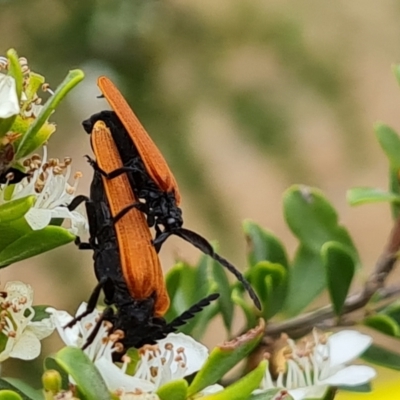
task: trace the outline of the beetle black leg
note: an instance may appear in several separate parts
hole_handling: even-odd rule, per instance
[[[87,339],[86,342],[82,348],[82,350],[85,350],[94,340],[100,329],[103,322],[103,321],[107,320],[108,321],[112,317],[114,313],[111,307],[107,307],[103,312]]]
[[[114,224],[116,223],[132,209],[135,208],[143,212],[144,212],[145,208],[146,208],[145,204],[140,202],[136,202],[126,207],[119,212],[113,219]]]

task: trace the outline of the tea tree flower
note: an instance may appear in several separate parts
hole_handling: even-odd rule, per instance
[[[267,370],[262,385],[262,391],[274,388],[284,388],[296,400],[308,398],[321,398],[329,387],[342,385],[355,386],[369,382],[376,374],[373,368],[363,365],[357,365],[347,366],[347,364],[362,354],[372,343],[372,338],[356,331],[347,330],[336,333],[331,336],[320,334],[314,331],[312,337],[303,339],[298,344],[284,335],[280,340],[286,344],[269,357],[271,369]],[[276,379],[271,378],[274,374]]]
[[[133,374],[127,372],[130,367],[131,359],[126,355],[122,357],[122,367],[113,364],[113,353],[122,351],[122,347],[118,342],[123,336],[122,332],[115,332],[110,335],[108,333],[110,326],[104,323],[92,343],[84,350],[101,374],[109,390],[117,395],[122,399],[141,399],[156,398],[154,394],[159,387],[168,382],[185,377],[197,371],[201,368],[208,356],[208,349],[190,337],[181,333],[168,335],[165,339],[160,340],[154,345],[147,345],[138,350],[139,360],[136,365]],[[52,315],[52,319],[63,341],[70,346],[82,347],[85,343],[100,315],[97,310],[76,323],[72,328],[62,329],[73,318],[66,312],[48,308],[47,311]],[[224,389],[219,385],[214,385],[205,389],[202,393],[211,393]],[[84,302],[79,308],[76,315],[80,315],[87,307]]]
[[[0,118],[8,118],[19,113],[20,111],[19,103],[17,95],[15,79],[11,76],[0,73]]]
[[[88,228],[86,219],[82,213],[77,210],[69,211],[66,206],[71,203],[76,192],[79,180],[81,176],[79,172],[75,174],[73,185],[69,184],[69,180],[71,175],[71,159],[66,157],[62,163],[56,159],[51,159],[47,160],[47,149],[45,145],[43,148],[43,160],[37,154],[24,161],[24,165],[27,167],[31,177],[24,178],[22,181],[16,184],[12,195],[10,201],[33,195],[37,198],[32,208],[25,214],[25,218],[30,227],[34,230],[38,230],[43,228],[50,224],[51,220],[55,218],[66,219],[70,221],[70,232],[76,235],[81,235],[86,232]],[[0,204],[5,203],[4,192],[0,192]]]
[[[47,318],[34,322],[35,311],[32,306],[33,296],[33,291],[30,286],[21,282],[16,281],[7,283],[4,289],[0,294],[0,311],[0,363],[10,357],[28,360],[36,358],[40,353],[41,346],[40,341],[52,333],[54,327],[51,320]]]

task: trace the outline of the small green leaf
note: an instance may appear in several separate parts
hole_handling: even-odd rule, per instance
[[[20,158],[25,157],[41,146],[50,139],[51,135],[55,132],[56,128],[55,125],[46,121],[31,139],[25,143],[23,150],[20,150],[16,156],[16,157]],[[21,121],[19,115],[15,121],[12,127],[12,131],[18,132],[22,131],[21,137],[16,140],[14,144],[16,148],[19,148],[21,142],[23,142],[26,133],[34,123],[35,119],[33,118],[25,118]]]
[[[186,380],[182,379],[170,381],[159,388],[156,393],[161,400],[185,400],[187,397],[188,384]]]
[[[323,245],[321,251],[322,256],[326,270],[328,287],[330,296],[336,315],[340,315],[355,273],[355,265],[352,256],[348,251],[347,248],[340,244],[332,241],[333,242],[328,242]]]
[[[54,94],[48,100],[43,107],[35,120],[30,126],[19,144],[18,150],[15,158],[18,159],[22,157],[22,154],[26,155],[29,148],[31,148],[31,142],[35,140],[35,137],[39,131],[46,122],[52,113],[57,107],[60,102],[68,93],[72,89],[85,77],[81,70],[71,70],[62,83],[57,88]]]
[[[0,224],[6,223],[15,220],[24,216],[34,204],[36,197],[32,195],[33,196],[28,196],[18,199],[10,201],[0,206]]]
[[[375,188],[361,187],[356,187],[358,188],[353,188],[347,191],[346,197],[348,203],[352,206],[369,203],[382,202],[391,202],[400,203],[400,197],[398,194],[390,192]]]
[[[361,357],[364,360],[371,363],[392,369],[400,371],[400,354],[396,353],[377,345],[373,344],[365,351]]]
[[[265,371],[268,365],[267,361],[262,361],[257,367],[242,378],[237,381],[224,389],[225,390],[205,396],[201,399],[208,400],[248,400],[248,399],[252,392],[260,386],[261,381],[264,377]]]
[[[249,282],[250,282],[261,299],[263,306],[263,315],[266,320],[270,319],[274,315],[279,312],[283,305],[286,298],[288,279],[288,274],[286,268],[280,264],[267,261],[261,261],[252,267],[248,275]]]
[[[319,190],[314,188],[298,185],[293,185],[284,193],[284,213],[287,223],[292,231],[299,239],[303,246],[307,247],[318,254],[323,243],[333,240],[347,246],[353,251],[355,257],[357,253],[349,234],[345,228],[338,223],[338,217],[334,208]]]
[[[47,226],[46,228],[36,231],[32,231],[20,238],[14,241],[0,252],[0,268],[8,265],[34,256],[74,241],[76,237],[63,228],[52,226]]]
[[[249,329],[256,324],[257,318],[255,314],[254,309],[253,307],[249,305],[249,303],[244,300],[243,295],[244,295],[243,291],[235,287],[232,292],[231,298],[234,304],[238,305],[242,310],[245,316],[246,320],[246,329]]]
[[[378,122],[375,126],[375,133],[379,143],[381,147],[385,153],[388,159],[391,166],[397,170],[400,170],[400,138],[398,134],[390,127],[386,125]]]
[[[261,319],[259,325],[246,333],[239,338],[227,343],[222,346],[217,347],[212,351],[207,360],[201,369],[196,375],[188,389],[188,396],[192,396],[207,387],[215,383],[219,380],[232,368],[236,365],[255,348],[263,336],[265,327],[265,322]]]
[[[12,76],[15,80],[16,86],[16,90],[18,99],[19,101],[21,97],[23,76],[21,66],[19,62],[17,53],[14,49],[10,49],[7,53],[9,64],[8,75]],[[12,116],[4,119],[0,118],[0,138],[2,138],[8,132],[9,132],[17,115]]]
[[[261,261],[271,261],[269,262],[280,264],[287,268],[288,266],[288,261],[286,251],[281,241],[272,233],[263,229],[256,223],[250,220],[245,220],[243,223],[243,229],[245,233],[249,249],[248,259],[250,267]]]
[[[390,304],[386,307],[379,311],[379,314],[387,315],[394,319],[396,322],[396,323],[400,324],[400,301],[398,300]]]
[[[16,83],[16,89],[18,98],[20,101],[21,97],[23,84],[23,75],[21,66],[17,52],[13,49],[9,49],[7,52],[7,56],[9,64],[8,71],[8,75],[12,76],[15,79]]]
[[[359,263],[358,255],[350,236],[346,229],[338,223],[338,215],[332,206],[319,190],[295,184],[284,193],[284,212],[287,223],[294,234],[298,237],[300,244],[290,270],[289,289],[285,306],[285,313],[290,316],[296,315],[302,310],[324,290],[327,284],[321,253],[321,248],[326,242],[335,241],[346,247],[349,253],[353,257],[355,264]]]
[[[387,335],[396,337],[400,337],[400,327],[398,323],[394,319],[387,315],[378,314],[372,316],[366,317],[363,321],[364,325],[368,326],[377,330]]]
[[[289,316],[297,315],[300,312],[316,298],[327,286],[326,275],[321,255],[312,251],[307,248],[300,245],[297,250],[289,276],[289,286],[288,293],[286,297],[286,302],[284,306],[284,313]]]
[[[43,398],[41,391],[36,390],[24,382],[18,379],[14,378],[0,378],[0,390],[9,390],[15,392],[24,400],[42,400]]]
[[[99,372],[87,356],[81,349],[73,347],[66,347],[55,354],[55,359],[60,366],[73,378],[78,388],[83,400],[111,400],[111,396],[104,381]]]

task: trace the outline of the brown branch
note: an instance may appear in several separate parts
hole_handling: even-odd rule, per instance
[[[382,254],[378,259],[374,270],[367,280],[362,291],[356,294],[348,296],[344,304],[342,316],[363,308],[367,304],[375,293],[383,289],[386,279],[393,269],[397,260],[397,254],[400,248],[400,216],[396,222],[389,236],[388,242]],[[278,336],[284,332],[293,338],[300,337],[309,332],[312,327],[324,325],[325,326],[336,326],[340,325],[340,321],[335,314],[332,305],[328,305],[317,310],[307,313],[286,321],[268,324],[266,331],[266,336]],[[399,295],[400,287],[395,290],[393,288],[390,293],[386,293],[386,298]]]

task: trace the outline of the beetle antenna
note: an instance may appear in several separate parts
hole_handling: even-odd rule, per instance
[[[184,325],[189,319],[193,318],[196,314],[200,312],[213,301],[219,298],[220,294],[218,293],[213,293],[202,299],[188,309],[179,316],[173,320],[167,325],[166,330],[167,333],[173,332],[180,326]]]
[[[236,277],[238,281],[242,283],[256,307],[261,311],[261,304],[259,298],[250,284],[240,271],[233,265],[227,260],[214,251],[210,243],[204,238],[198,234],[185,228],[181,228],[172,232],[176,235],[191,243],[196,247],[206,254],[210,256],[222,265]]]

